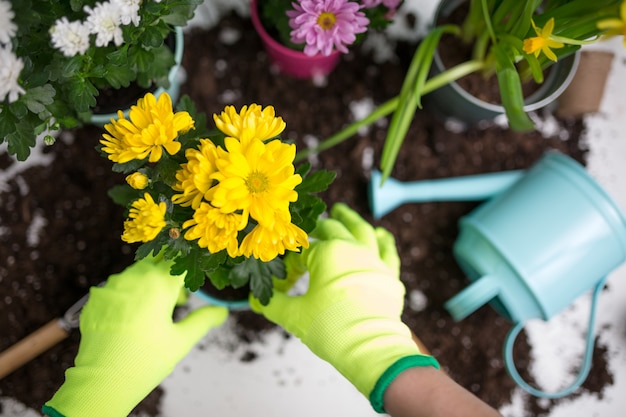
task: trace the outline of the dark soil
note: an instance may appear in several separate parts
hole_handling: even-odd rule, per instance
[[[64,133],[74,140],[60,140],[46,151],[56,158],[49,166],[32,168],[12,179],[0,195],[0,259],[6,260],[0,266],[0,351],[7,348],[63,312],[94,285],[133,262],[133,248],[119,240],[124,212],[107,198],[107,189],[123,181],[122,176],[110,172],[110,164],[94,150],[102,131],[94,126]],[[337,180],[322,196],[329,205],[339,201],[347,203],[374,224],[386,227],[395,234],[402,261],[402,278],[408,294],[417,289],[427,297],[427,305],[419,311],[412,310],[408,301],[402,318],[430,349],[453,378],[495,408],[509,402],[515,385],[503,367],[501,347],[511,325],[487,305],[457,324],[443,307],[443,303],[468,284],[452,255],[459,217],[471,211],[478,203],[431,203],[403,205],[377,222],[372,219],[367,202],[367,185],[370,167],[364,163],[371,153],[377,167],[385,135],[385,122],[371,127],[368,131],[318,155],[315,169],[325,168],[337,171]],[[184,62],[188,77],[182,92],[191,95],[198,108],[210,115],[221,111],[229,103],[237,107],[254,102],[273,106],[288,124],[284,134],[303,149],[308,135],[324,139],[353,120],[350,103],[370,97],[377,105],[398,93],[406,66],[415,45],[398,44],[399,61],[378,64],[357,48],[341,62],[322,88],[309,81],[296,80],[274,74],[249,21],[234,16],[223,19],[218,27],[209,31],[197,30],[187,35]],[[496,127],[453,132],[423,109],[416,115],[392,175],[401,180],[429,179],[530,167],[547,149],[557,149],[585,163],[584,126],[582,120],[558,120],[562,131],[548,138],[536,132],[523,134]],[[72,365],[80,335],[75,331],[64,341],[0,381],[0,397],[10,396],[37,410],[62,383],[64,370]],[[585,386],[577,392],[598,394],[613,381],[604,346],[596,346],[593,368]],[[242,344],[262,337],[262,330],[274,326],[252,312],[234,313],[238,317]],[[530,361],[530,348],[522,332],[515,348],[516,363],[523,369]],[[539,401],[531,397],[527,402],[528,416],[543,416],[554,402]],[[158,415],[160,392],[159,388],[137,408],[149,415]],[[236,29],[242,34],[235,43],[223,44],[219,33],[227,29]],[[37,217],[45,219],[37,242],[29,240]],[[6,169],[14,162],[2,155],[0,168]]]

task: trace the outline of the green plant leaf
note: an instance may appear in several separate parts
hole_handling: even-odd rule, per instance
[[[12,133],[16,131],[19,119],[16,118],[11,112],[7,111],[5,105],[0,105],[0,109],[1,111],[2,117],[0,117],[0,144],[3,143],[7,136]]]
[[[211,272],[207,274],[212,284],[216,289],[220,290],[226,288],[230,283],[229,276],[230,272],[230,268],[220,266]]]
[[[78,112],[88,111],[92,107],[96,105],[96,97],[99,93],[92,83],[86,79],[81,79],[77,80],[69,81],[69,98]]]
[[[273,294],[273,276],[286,276],[284,264],[280,258],[276,258],[268,262],[264,262],[255,258],[245,258],[242,262],[234,266],[229,277],[231,284],[235,289],[244,286],[249,282],[252,293],[263,305],[267,305]]]
[[[434,29],[422,40],[415,53],[406,75],[400,92],[398,105],[391,119],[380,162],[382,174],[381,182],[385,181],[390,175],[399,151],[417,109],[421,104],[422,93],[439,39],[446,33],[458,35],[460,30],[457,26],[445,25]]]
[[[112,166],[112,171],[125,174],[128,174],[138,170],[140,168],[146,163],[147,159],[148,158],[144,158],[146,159],[140,160],[135,159],[124,163],[114,163]]]
[[[135,72],[129,67],[125,65],[118,66],[116,65],[110,65],[104,77],[107,82],[112,88],[117,89],[124,87],[128,87],[135,76]]]
[[[145,258],[152,253],[152,257],[158,255],[167,241],[167,233],[161,232],[156,238],[151,241],[142,244],[136,249],[135,256],[134,260],[140,260]]]
[[[226,259],[225,250],[214,254],[210,254],[203,250],[196,248],[195,250],[191,250],[188,254],[179,256],[176,258],[171,270],[172,274],[176,275],[180,275],[186,272],[185,281],[185,286],[191,291],[197,291],[203,285],[207,275],[215,271]]]
[[[140,41],[144,47],[148,48],[157,48],[161,46],[164,42],[164,38],[160,30],[155,27],[150,26],[145,28],[144,32],[142,34]]]
[[[173,26],[184,26],[187,24],[188,20],[192,18],[194,14],[194,12],[198,5],[202,4],[203,0],[188,0],[182,1],[173,2],[169,14],[162,17],[163,21]]]
[[[326,203],[319,197],[309,194],[304,194],[298,198],[298,202],[290,204],[290,212],[292,216],[292,222],[308,234],[314,229],[317,224],[318,217],[327,209]]]
[[[83,0],[70,0],[70,5],[72,9],[72,10],[77,11],[81,10],[83,8],[84,2]]]
[[[180,169],[180,165],[178,161],[168,155],[164,153],[163,157],[159,161],[154,170],[158,173],[156,180],[161,180],[170,186],[176,183],[176,172]]]
[[[129,63],[137,68],[138,71],[144,73],[149,70],[150,65],[153,63],[153,54],[149,51],[145,49],[138,45],[133,46],[129,47],[128,56]]]
[[[192,248],[190,242],[185,239],[180,235],[176,238],[172,238],[171,234],[168,240],[167,245],[165,249],[165,259],[173,259],[179,256],[187,256],[191,252]],[[169,229],[168,234],[169,236]]]
[[[30,149],[36,145],[36,137],[33,130],[29,127],[32,126],[32,117],[27,117],[16,125],[16,130],[5,137],[5,139],[8,144],[8,153],[16,156],[19,161],[25,161],[30,154]]]
[[[107,59],[109,63],[115,66],[123,66],[127,63],[128,57],[128,44],[124,44],[124,45],[118,48],[111,52],[107,55]]]
[[[115,203],[124,207],[128,207],[131,203],[139,198],[143,196],[143,191],[134,189],[126,184],[119,184],[115,185],[109,189],[107,194],[113,201]]]
[[[291,40],[290,33],[292,29],[289,24],[289,19],[285,12],[287,10],[293,10],[292,1],[290,0],[265,0],[267,1],[258,2],[260,10],[259,12],[259,16],[266,31],[277,40],[284,45],[291,49],[297,50],[301,50],[304,48],[304,44],[294,44]]]
[[[512,129],[518,131],[529,131],[534,129],[534,124],[524,110],[524,101],[520,77],[514,64],[510,58],[500,45],[494,45],[493,49],[495,54],[496,62],[496,73],[502,101],[502,104],[505,109],[509,124]]]
[[[541,65],[536,57],[532,54],[524,54],[524,58],[528,66],[529,70],[532,75],[534,81],[539,84],[543,83],[544,77],[543,71]],[[520,75],[521,77],[524,75]]]
[[[28,108],[24,102],[23,100],[18,100],[13,103],[9,106],[10,112],[19,119],[23,119],[28,113]]]
[[[302,182],[294,189],[299,193],[315,193],[322,192],[328,189],[328,187],[334,180],[336,176],[336,172],[327,170],[319,170],[315,172],[304,177]]]
[[[54,97],[56,93],[55,89],[49,84],[45,84],[45,85],[29,89],[21,98],[30,111],[38,115],[41,113],[47,113],[44,117],[50,115],[46,107],[54,102]]]
[[[185,287],[193,292],[198,290],[204,283],[206,278],[206,274],[196,263],[190,262],[186,262],[181,266],[182,260],[188,260],[188,257],[180,257],[175,260],[174,266],[173,264],[171,271],[173,275],[180,275],[186,271],[184,282]],[[193,256],[191,253],[189,256]]]

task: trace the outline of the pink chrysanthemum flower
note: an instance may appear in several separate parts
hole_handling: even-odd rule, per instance
[[[348,50],[346,46],[355,42],[357,34],[365,32],[370,20],[360,11],[361,7],[358,3],[346,0],[301,0],[292,4],[295,10],[290,10],[286,12],[289,19],[289,23],[292,30],[290,34],[292,42],[298,44],[305,43],[304,52],[308,57],[320,53],[326,56],[330,55],[334,48],[346,54]]]

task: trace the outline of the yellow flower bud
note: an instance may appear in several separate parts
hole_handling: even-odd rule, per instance
[[[148,178],[146,175],[139,172],[135,172],[135,173],[129,175],[125,178],[127,183],[133,188],[139,190],[145,189],[148,184]]]

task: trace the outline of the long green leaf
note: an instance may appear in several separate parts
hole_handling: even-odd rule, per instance
[[[408,70],[400,92],[398,104],[391,121],[382,154],[380,166],[382,173],[381,183],[385,181],[390,175],[398,153],[417,109],[421,104],[422,91],[428,75],[434,54],[441,36],[446,33],[458,35],[460,29],[456,26],[446,25],[434,29],[422,41],[416,52]]]
[[[511,128],[518,131],[528,131],[534,129],[534,124],[524,110],[524,102],[520,78],[514,64],[506,53],[499,45],[495,45],[493,49],[495,54],[497,70],[496,71],[502,102],[504,108]]]

